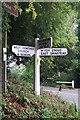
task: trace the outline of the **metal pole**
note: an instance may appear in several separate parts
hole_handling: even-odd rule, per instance
[[[5,65],[5,93],[6,91],[6,86],[7,74],[7,31],[6,29],[5,36],[5,45],[6,51],[5,55],[6,53]]]
[[[5,40],[3,50],[3,84],[2,89],[3,87],[3,93],[6,93],[6,86],[7,74],[7,29],[5,32]]]
[[[40,65],[39,54],[39,50],[37,50],[37,43],[39,39],[40,38],[35,38],[35,93],[38,95],[40,95]]]

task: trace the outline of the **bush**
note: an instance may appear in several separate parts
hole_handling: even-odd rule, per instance
[[[73,81],[75,77],[73,73],[71,72],[69,73],[61,72],[61,75],[58,79],[61,81],[70,81],[71,83],[72,79]]]
[[[66,88],[68,87],[64,84],[61,84],[62,88]]]
[[[33,75],[34,67],[33,63],[30,59],[29,62],[28,60],[24,66],[23,64],[17,65],[15,63],[15,65],[11,67],[10,71],[12,72],[10,72],[11,76],[10,74],[11,78],[15,79],[14,78],[18,80],[22,80],[30,82],[33,82],[33,77],[34,73]]]

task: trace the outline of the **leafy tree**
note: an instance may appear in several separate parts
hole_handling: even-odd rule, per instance
[[[76,87],[80,87],[80,2],[78,3],[76,4],[78,4],[76,8],[76,11],[78,11],[78,30],[77,34],[78,38],[77,48],[78,50],[76,55],[78,63],[75,68],[74,71],[75,77],[76,75],[76,79],[75,83]]]
[[[53,38],[53,47],[64,47],[68,48],[68,55],[64,57],[48,57],[46,58],[42,57],[41,68],[41,79],[43,78],[42,76],[47,77],[45,76],[49,73],[49,75],[53,76],[53,72],[51,71],[55,71],[54,74],[56,73],[58,67],[59,69],[60,67],[60,71],[67,71],[67,73],[69,69],[73,69],[73,65],[76,58],[75,58],[77,49],[74,49],[77,47],[75,47],[78,41],[76,26],[77,28],[77,16],[78,16],[77,12],[77,8],[78,4],[76,2],[75,4],[69,3],[62,3],[54,2],[56,3],[51,2],[49,3],[45,3],[37,2],[31,3],[25,2],[27,3],[19,3],[21,10],[22,8],[22,12],[17,19],[12,16],[9,17],[11,21],[10,25],[12,28],[10,29],[10,33],[8,33],[9,37],[8,41],[9,49],[10,50],[11,50],[11,46],[14,44],[26,45],[35,46],[35,42],[33,36],[34,34],[38,33],[40,34],[42,38],[46,38],[50,36],[54,37]],[[25,59],[25,61],[27,60],[29,59]],[[75,70],[75,67],[74,68]],[[50,71],[50,74],[49,72]]]

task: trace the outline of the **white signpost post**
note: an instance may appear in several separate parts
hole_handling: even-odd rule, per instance
[[[49,38],[41,40],[38,39],[40,38],[35,38],[35,93],[38,95],[40,95],[40,60],[39,55],[40,57],[39,53],[39,49],[42,48],[48,47],[52,47],[52,37]]]
[[[40,95],[40,64],[39,61],[40,63],[39,58],[39,49],[38,51],[37,46],[39,38],[35,38],[35,81],[34,85],[35,93],[38,95]]]
[[[33,57],[31,56],[35,54],[35,86],[34,84],[35,88],[35,93],[38,95],[40,95],[40,56],[63,56],[67,55],[67,49],[65,48],[51,48],[52,46],[52,37],[46,39],[40,40],[38,36],[36,36],[35,39],[35,47],[28,46],[14,45],[12,47],[12,52],[16,54],[16,56],[29,57]]]

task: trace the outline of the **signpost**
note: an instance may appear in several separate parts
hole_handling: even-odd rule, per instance
[[[46,39],[40,40],[39,41],[39,36],[36,36],[35,41],[35,47],[28,46],[14,45],[12,47],[12,52],[16,54],[18,56],[26,57],[30,57],[35,54],[35,86],[34,84],[35,88],[35,93],[38,95],[40,95],[40,65],[39,52],[39,48],[50,47],[52,47],[52,37]]]
[[[40,95],[40,56],[63,56],[67,55],[67,49],[65,48],[51,48],[52,46],[52,37],[45,39],[41,40],[41,38],[40,40],[38,34],[35,38],[35,47],[28,46],[14,45],[12,47],[12,52],[16,54],[18,56],[26,57],[30,57],[35,54],[35,81],[34,85],[35,93],[38,95]],[[42,48],[44,49],[41,49]]]
[[[18,10],[14,8],[15,2],[3,2],[3,9],[11,14],[16,17],[18,17]]]
[[[37,50],[37,48],[39,39],[36,35],[35,42],[35,81],[34,85],[35,93],[38,95],[40,95],[40,67],[39,54],[39,50]]]
[[[49,37],[51,38],[37,40],[37,49],[46,48],[52,47],[52,37]]]
[[[35,93],[38,95],[40,95],[40,64],[39,51],[40,48],[52,47],[52,37],[46,39],[40,40],[38,36],[36,36],[35,41]]]
[[[63,56],[67,55],[67,49],[65,48],[43,48],[45,49],[40,49],[39,54],[41,56]]]
[[[35,52],[35,47],[27,46],[15,45],[13,45],[12,48],[12,52],[16,54],[16,56],[28,57],[32,57],[33,54],[34,56]]]

